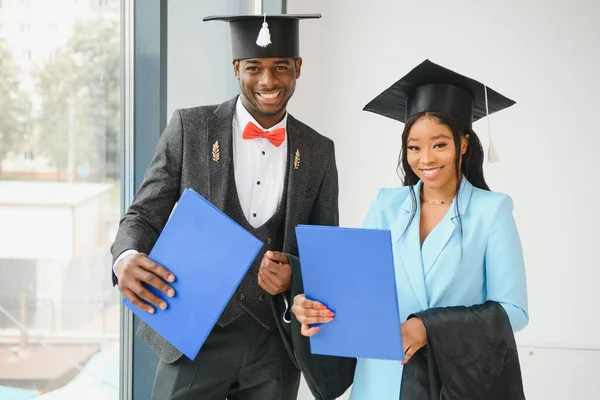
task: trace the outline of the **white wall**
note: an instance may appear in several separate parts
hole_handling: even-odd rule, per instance
[[[527,268],[531,324],[516,337],[521,346],[521,359],[528,400],[569,399],[600,399],[600,392],[594,379],[600,359],[600,314],[598,310],[597,287],[600,282],[600,263],[597,255],[600,219],[597,202],[600,170],[596,164],[600,142],[596,113],[600,107],[600,24],[600,3],[594,0],[465,1],[327,0],[288,0],[288,13],[322,12],[323,18],[301,32],[301,49],[305,68],[289,107],[292,114],[335,140],[340,177],[341,223],[347,226],[359,226],[378,188],[400,185],[395,171],[402,127],[399,123],[361,110],[366,103],[426,58],[484,82],[494,89],[516,100],[516,106],[491,117],[492,134],[502,162],[484,166],[491,189],[509,193],[515,200],[515,214],[524,246]],[[486,149],[488,142],[486,120],[474,124]]]

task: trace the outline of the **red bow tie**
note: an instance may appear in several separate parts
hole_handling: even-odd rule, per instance
[[[285,128],[281,128],[275,129],[269,132],[266,132],[262,130],[257,126],[250,121],[246,126],[243,132],[243,138],[246,139],[264,138],[270,141],[274,146],[279,147],[283,142],[285,138]]]

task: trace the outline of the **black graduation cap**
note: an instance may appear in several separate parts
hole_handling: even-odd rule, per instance
[[[475,80],[464,76],[427,60],[425,60],[402,78],[366,105],[363,110],[373,112],[405,123],[413,115],[420,112],[440,112],[455,119],[465,127],[471,129],[472,123],[487,115],[500,111],[515,104],[515,102]]]
[[[266,14],[264,15],[247,15],[213,16],[204,17],[203,21],[211,21],[215,20],[229,22],[231,30],[232,49],[233,59],[238,60],[253,58],[299,58],[299,20],[320,18],[321,14],[286,14],[272,15]]]

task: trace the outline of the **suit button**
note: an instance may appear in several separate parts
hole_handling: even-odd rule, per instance
[[[266,241],[267,244],[271,244],[272,241],[271,238],[267,238]]]
[[[238,298],[239,298],[240,301],[243,301],[245,299],[245,295],[244,294],[240,294]]]
[[[258,298],[258,300],[262,302],[263,300],[263,296],[261,293]]]

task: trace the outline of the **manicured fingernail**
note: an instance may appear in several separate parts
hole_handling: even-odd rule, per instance
[[[175,279],[174,274],[173,276],[172,274],[168,276],[168,281],[170,282],[174,282]]]
[[[163,303],[160,304],[160,308],[163,310],[165,310],[167,308],[167,304],[163,302]]]
[[[329,317],[328,317],[324,319],[324,322],[329,322],[333,321],[333,318]]]
[[[335,314],[332,312],[328,310],[327,310],[323,312],[323,316],[328,317],[333,317]]]
[[[148,312],[152,314],[156,311],[152,308],[149,308],[148,311]]]
[[[169,289],[167,293],[167,294],[169,297],[173,297],[174,295],[174,291],[173,289]]]

